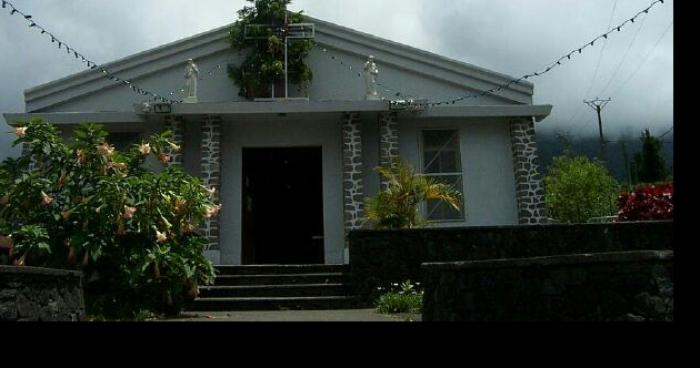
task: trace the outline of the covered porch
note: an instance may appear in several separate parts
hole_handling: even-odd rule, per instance
[[[291,178],[301,170],[302,176],[319,178],[319,220],[309,220],[316,228],[308,234],[310,244],[308,254],[315,254],[317,258],[308,258],[308,263],[342,264],[348,262],[347,233],[362,226],[364,199],[380,190],[382,183],[372,168],[406,156],[401,150],[401,121],[442,124],[468,120],[503,120],[509,124],[516,198],[518,205],[518,221],[523,224],[538,223],[544,217],[540,212],[543,202],[536,176],[529,164],[534,154],[534,122],[544,119],[551,112],[551,106],[509,105],[409,108],[386,101],[276,101],[272,102],[249,102],[135,105],[133,112],[45,113],[4,114],[10,125],[37,117],[64,127],[84,122],[104,123],[110,131],[131,131],[143,134],[169,128],[183,149],[180,155],[173,156],[169,165],[180,165],[189,173],[201,178],[205,186],[215,188],[223,207],[219,216],[208,221],[201,229],[211,244],[207,255],[215,264],[234,265],[264,263],[256,254],[257,243],[251,232],[260,234],[263,228],[270,232],[293,228],[282,226],[296,215],[309,217],[309,210],[289,201],[287,211],[280,211],[278,218],[266,214],[263,225],[250,225],[250,192],[246,182],[256,175],[259,181],[274,177],[265,174],[283,170],[280,165],[274,169],[274,160],[249,158],[266,150],[268,156],[274,152],[283,161],[293,159],[310,162],[288,171],[283,177]],[[269,170],[261,169],[251,171],[248,167],[271,165]],[[318,153],[301,154],[302,149],[316,149]],[[301,263],[291,258],[289,263]]]

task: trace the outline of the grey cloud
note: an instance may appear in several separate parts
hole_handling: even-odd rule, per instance
[[[295,10],[304,9],[309,15],[517,77],[539,69],[575,47],[602,33],[608,24],[612,8],[616,3],[615,25],[652,2],[639,0],[457,0],[447,1],[425,0],[384,1],[368,0],[296,0],[291,7]],[[137,0],[28,0],[15,2],[58,36],[97,62],[106,62],[202,32],[235,21],[237,10],[245,4],[244,0],[171,1]],[[613,77],[609,94],[619,87],[640,64],[673,19],[673,1],[667,1],[648,14],[624,64],[617,75],[611,76],[641,23],[637,22],[610,37],[605,48],[597,77],[589,95],[584,95],[590,86],[603,44],[599,44],[549,74],[533,80],[536,87],[535,103],[554,104],[553,114],[539,126],[544,130],[557,129],[579,134],[598,134],[594,115],[581,101],[599,94],[608,80]],[[59,51],[17,17],[2,12],[0,21],[0,112],[23,112],[23,90],[82,70],[82,65],[73,58]],[[665,130],[673,121],[673,33],[672,29],[630,82],[612,96],[613,101],[605,111],[606,129],[610,131],[640,130],[648,126],[657,131]],[[0,119],[0,159],[4,159],[10,136],[3,132],[10,130]]]

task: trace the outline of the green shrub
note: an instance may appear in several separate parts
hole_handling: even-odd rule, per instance
[[[229,40],[233,49],[239,52],[245,51],[245,60],[239,65],[228,65],[228,75],[240,88],[239,95],[252,99],[256,97],[269,97],[271,84],[284,78],[285,55],[284,40],[277,30],[284,24],[286,14],[290,23],[300,23],[305,22],[303,12],[293,12],[286,10],[292,0],[247,0],[252,6],[245,6],[238,13],[239,19],[231,28],[229,34]],[[310,39],[295,39],[288,42],[288,58],[287,63],[290,83],[299,84],[304,93],[308,93],[308,89],[313,77],[312,69],[305,60],[316,43]],[[269,27],[255,27],[262,24]],[[281,94],[278,90],[277,97]]]
[[[122,153],[106,142],[108,134],[100,125],[86,124],[76,128],[73,140],[66,144],[55,126],[35,119],[29,125],[16,127],[15,133],[18,137],[14,144],[30,143],[30,149],[17,160],[8,160],[0,166],[0,234],[12,236],[14,248],[10,250],[13,264],[83,270],[85,277],[85,294],[88,313],[108,316],[133,316],[143,309],[167,313],[176,313],[196,286],[212,283],[215,269],[203,254],[207,241],[194,232],[205,218],[216,215],[221,207],[213,202],[213,194],[197,179],[172,166],[157,174],[144,168],[146,157],[153,156],[165,164],[180,148],[171,141],[172,132],[158,134]]]
[[[375,169],[389,185],[375,197],[367,198],[365,206],[365,221],[378,229],[399,229],[423,227],[427,225],[427,221],[420,215],[420,204],[431,200],[442,201],[459,212],[462,196],[460,192],[452,186],[438,182],[431,178],[418,174],[408,163],[397,161]]]
[[[561,222],[572,223],[586,223],[590,218],[616,215],[617,210],[616,203],[620,189],[620,185],[609,173],[605,166],[601,163],[590,159],[584,156],[576,157],[566,154],[555,158],[548,174],[544,179],[545,187],[545,199],[549,216]]]
[[[386,314],[409,313],[419,313],[422,311],[423,297],[424,291],[416,289],[420,284],[413,285],[410,281],[404,281],[401,285],[393,284],[390,291],[380,296],[377,302],[377,310],[381,313]]]

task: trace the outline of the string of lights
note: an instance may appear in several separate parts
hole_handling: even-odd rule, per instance
[[[471,98],[477,98],[491,94],[495,94],[515,84],[546,74],[567,60],[572,60],[576,53],[581,54],[584,49],[592,47],[601,39],[607,39],[615,31],[619,32],[629,23],[634,23],[637,18],[643,14],[648,14],[651,9],[658,4],[663,4],[665,0],[656,0],[647,7],[617,26],[611,28],[605,33],[597,37],[578,48],[572,50],[547,66],[546,69],[525,75],[519,78],[510,80],[506,83],[488,90],[445,100],[428,102],[426,106],[439,106],[445,104],[451,104]],[[149,96],[157,101],[173,103],[180,103],[181,101],[171,99],[146,90],[129,80],[121,78],[105,68],[92,61],[38,24],[34,21],[32,16],[24,13],[18,9],[8,0],[1,0],[3,9],[10,7],[10,15],[19,14],[29,23],[29,27],[39,29],[42,35],[47,34],[50,38],[52,43],[57,43],[59,49],[65,48],[68,54],[72,54],[76,59],[80,59],[89,68],[101,72],[104,77],[127,87],[141,95]],[[400,97],[413,100],[410,96],[390,87],[383,83],[377,83],[385,92]],[[348,63],[338,56],[330,54],[329,58],[338,62],[352,72],[356,70],[362,70],[362,68],[353,68],[352,64]],[[223,69],[223,64],[217,64],[204,74],[210,76]],[[184,87],[166,94],[172,97],[179,92],[184,92]],[[327,48],[316,45],[323,53],[330,53]],[[362,77],[362,72],[357,72],[358,79]]]
[[[51,43],[57,44],[59,49],[65,49],[68,55],[72,55],[76,59],[78,59],[90,69],[99,71],[104,77],[128,88],[134,92],[144,96],[148,96],[156,101],[174,103],[179,103],[180,101],[171,100],[156,93],[145,90],[132,81],[118,77],[112,72],[96,63],[74,48],[69,45],[64,41],[60,39],[40,25],[34,20],[32,15],[27,14],[17,8],[9,0],[1,0],[1,8],[6,10],[9,6],[11,16],[18,14],[26,20],[30,28],[38,29],[42,35],[46,35],[50,37]]]
[[[634,78],[634,77],[646,63],[654,53],[656,49],[672,28],[674,22],[672,21],[667,27],[663,33],[654,45],[642,60],[637,66],[635,70],[629,75],[627,79],[625,79],[623,83],[618,86],[611,94],[616,94]]]
[[[591,77],[590,85],[583,97],[585,98],[589,97],[589,94],[593,88],[597,79],[600,69],[600,67],[604,58],[605,51],[607,48],[607,38],[604,42],[600,52],[597,64],[592,79]],[[617,5],[617,0],[615,0],[607,27],[607,30],[611,28],[613,19]]]
[[[572,50],[547,66],[544,70],[524,75],[519,78],[511,80],[504,84],[494,88],[474,94],[465,95],[460,97],[439,101],[429,102],[427,106],[437,106],[445,104],[453,104],[457,102],[471,98],[478,98],[488,94],[494,94],[523,81],[546,74],[566,61],[570,61],[577,53],[582,54],[583,50],[594,46],[596,42],[602,39],[606,39],[615,32],[619,32],[629,23],[633,23],[642,15],[647,13],[658,4],[663,4],[665,0],[656,0],[646,8],[638,12],[634,16],[611,28],[606,32],[583,45]]]
[[[590,78],[590,83],[588,88],[584,94],[583,93],[582,99],[590,97],[589,95],[593,88],[597,79],[600,69],[605,51],[607,48],[607,39],[605,41],[599,55],[596,67],[593,74],[592,78]],[[614,1],[608,24],[606,29],[610,29],[612,25],[618,1],[616,0]],[[583,110],[583,105],[579,105],[579,107],[576,111],[567,122],[567,125],[576,118]],[[646,18],[642,19],[642,24],[643,23]]]
[[[607,91],[614,79],[618,76],[621,69],[627,59],[634,44],[636,40],[642,29],[643,29],[647,19],[648,18],[644,17],[636,31],[623,55],[607,83],[606,83],[604,87],[598,95],[605,95]]]
[[[647,19],[647,17],[643,17],[628,46],[624,54],[615,68],[613,72],[604,87],[598,95],[599,96],[606,95],[606,92],[615,78],[619,76],[618,73],[624,64],[635,42]],[[580,105],[574,114],[568,119],[566,124],[569,124],[577,118],[579,114],[583,111],[583,105]],[[595,118],[591,118],[588,122],[595,125]]]
[[[199,75],[201,76],[197,79],[201,81],[205,80],[203,75],[206,74],[207,77],[210,77],[216,74],[220,71],[223,70],[223,66],[229,63],[226,62],[225,63],[221,63],[217,64],[212,67],[206,72]],[[176,90],[172,90],[166,94],[172,97],[176,94],[179,93],[181,94],[185,92],[185,85],[184,84]]]
[[[326,48],[316,44],[315,47],[325,54],[329,54],[328,59],[334,61],[346,68],[348,71],[353,72],[358,71],[355,74],[358,78],[362,78],[363,76],[362,72],[363,68],[355,67],[350,63],[346,61],[340,57],[332,53]],[[388,86],[385,83],[377,82],[377,86],[381,87],[385,93],[408,100],[414,97],[410,95]]]

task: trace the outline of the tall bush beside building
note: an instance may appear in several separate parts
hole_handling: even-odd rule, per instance
[[[0,235],[11,236],[10,258],[15,266],[33,266],[83,270],[85,278],[87,313],[124,316],[146,309],[167,312],[178,311],[187,296],[193,296],[197,285],[213,282],[214,267],[203,255],[206,240],[194,232],[205,217],[215,216],[221,207],[212,201],[212,193],[196,179],[173,165],[158,173],[146,170],[143,165],[150,155],[165,164],[169,163],[171,155],[181,149],[170,140],[170,132],[155,135],[131,148],[128,152],[119,152],[107,142],[108,133],[99,125],[86,124],[76,128],[73,141],[65,143],[55,126],[36,119],[29,124],[15,128],[16,144],[30,144],[29,148],[19,159],[6,161],[0,165],[2,185],[0,189]]]
[[[574,156],[567,153],[561,156],[554,158],[552,166],[544,180],[545,186],[545,197],[549,214],[558,222],[573,223],[584,223],[592,218],[616,215],[616,201],[621,186],[609,173],[603,164],[583,156]]]

